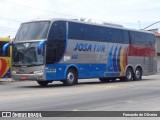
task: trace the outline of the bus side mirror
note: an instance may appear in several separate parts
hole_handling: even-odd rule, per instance
[[[43,51],[43,47],[46,43],[46,40],[42,41],[38,44],[37,48],[38,52],[37,50],[38,55],[41,55]]]
[[[11,43],[6,43],[3,47],[3,54],[4,56],[7,55],[7,51],[8,49],[11,45]]]

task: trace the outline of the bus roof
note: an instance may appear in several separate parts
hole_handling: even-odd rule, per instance
[[[26,22],[23,23],[29,23],[39,21],[52,21],[50,22],[59,21],[65,21],[69,22],[80,23],[85,24],[98,26],[107,27],[120,29],[132,31],[146,33],[154,34],[155,36],[155,33],[151,31],[139,30],[128,28],[126,28],[121,25],[110,23],[104,24],[103,22],[102,24],[98,23],[87,22],[81,21],[77,19],[71,19],[59,18],[56,18],[52,19],[47,19],[37,20]]]
[[[6,37],[0,37],[0,41],[5,41],[10,42],[10,36]]]
[[[71,22],[80,23],[85,24],[98,26],[107,27],[115,28],[120,29],[133,31],[138,32],[148,33],[156,35],[155,34],[155,33],[151,31],[138,30],[129,28],[126,28],[121,25],[109,23],[106,24],[102,23],[104,24],[96,23],[86,22],[78,20],[72,19],[60,19],[57,18],[49,20],[53,22],[56,21],[60,21],[61,20]]]

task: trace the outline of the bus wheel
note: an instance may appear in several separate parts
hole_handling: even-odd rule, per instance
[[[131,67],[127,68],[126,72],[125,81],[129,81],[133,80],[134,75],[132,74],[134,74],[132,69],[130,68]]]
[[[134,80],[141,80],[142,78],[142,72],[140,68],[136,68],[134,76]]]
[[[66,80],[62,82],[64,83],[63,84],[67,86],[71,86],[77,83],[78,81],[77,74],[73,69],[69,69],[66,76]]]
[[[37,83],[41,86],[47,86],[49,82],[47,81],[37,81]]]

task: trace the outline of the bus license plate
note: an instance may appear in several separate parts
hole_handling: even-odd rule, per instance
[[[22,76],[21,79],[24,80],[28,79],[28,77],[26,76]]]

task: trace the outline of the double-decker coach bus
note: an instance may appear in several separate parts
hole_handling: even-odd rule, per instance
[[[0,37],[0,78],[10,78],[11,77],[10,74],[11,60],[11,46],[10,48],[6,50],[6,54],[3,54],[3,46],[8,43],[10,42],[10,37]]]
[[[133,80],[140,80],[142,77],[142,75],[152,75],[156,73],[156,53],[155,46],[156,38],[154,34],[150,32],[135,30],[128,29],[121,27],[110,25],[104,25],[87,23],[74,20],[56,19],[51,20],[35,21],[30,22],[22,23],[19,29],[13,44],[13,53],[12,72],[12,76],[14,80],[33,80],[37,81],[40,86],[45,86],[54,81],[60,81],[64,83],[64,85],[73,85],[78,83],[78,79],[95,78],[99,78],[101,82],[105,82],[111,79],[113,80],[117,78],[128,81]]]

